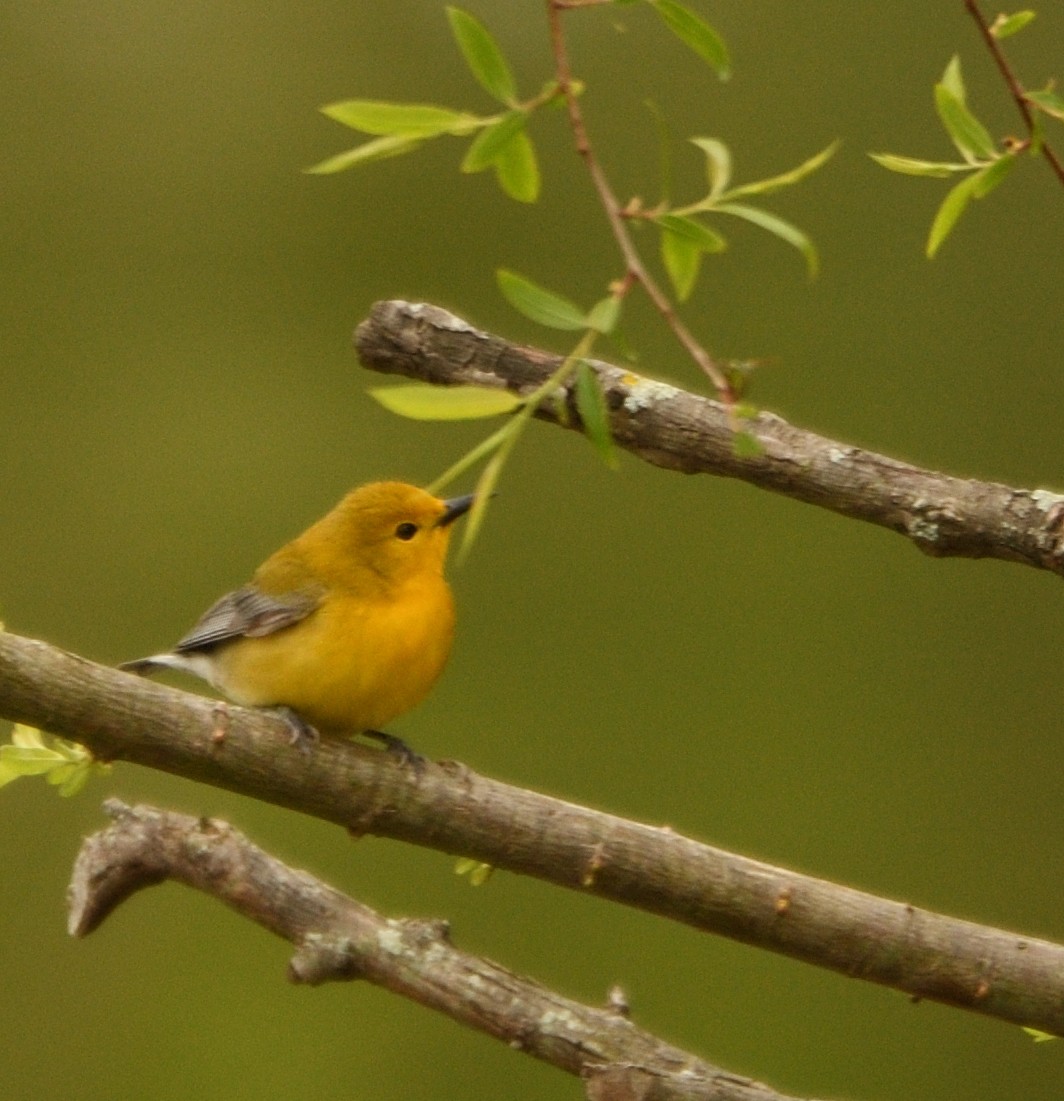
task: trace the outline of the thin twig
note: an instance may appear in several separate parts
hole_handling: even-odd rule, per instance
[[[221,737],[214,702],[94,664],[37,641],[0,632],[0,716],[44,728],[88,746],[97,756],[131,761],[246,794],[346,826],[353,835],[371,833],[462,855],[610,901],[618,902],[904,992],[1064,1036],[1064,946],[955,919],[719,850],[664,828],[634,822],[480,776],[453,762],[427,763],[415,770],[386,753],[327,737],[308,755],[295,750],[283,719],[231,706]]]
[[[584,161],[625,263],[627,276],[638,282],[683,347],[716,388],[721,401],[730,407],[736,401],[734,391],[724,371],[690,331],[676,312],[671,301],[645,267],[621,213],[621,206],[592,148],[573,78],[563,28],[563,13],[574,7],[589,6],[560,0],[547,0],[551,42],[554,55],[558,85],[564,96],[577,151]]]
[[[451,944],[447,922],[388,919],[304,872],[294,870],[256,846],[227,823],[108,800],[105,807],[114,824],[85,840],[76,861],[69,891],[69,928],[73,936],[87,935],[135,891],[172,879],[209,895],[296,946],[288,971],[291,981],[310,984],[363,979],[438,1012],[586,1081],[588,1096],[644,1098],[648,1101],[793,1101],[757,1082],[729,1073],[671,1045],[635,1026],[622,1010],[588,1007]],[[603,1076],[615,1086],[627,1085],[634,1093],[602,1093]]]
[[[978,26],[980,34],[989,52],[1001,74],[1022,116],[1031,138],[1035,136],[1036,128],[1034,116],[1026,97],[1026,92],[1011,66],[997,37],[991,33],[990,26],[984,18],[976,0],[964,0],[965,7]],[[1064,163],[1044,140],[1041,143],[1041,151],[1062,184],[1064,184]]]

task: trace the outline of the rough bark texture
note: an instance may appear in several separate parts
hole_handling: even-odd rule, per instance
[[[303,983],[363,979],[444,1014],[585,1080],[590,1098],[640,1097],[650,1101],[791,1101],[766,1086],[722,1070],[643,1031],[615,1009],[583,1006],[488,960],[454,948],[445,922],[387,919],[304,872],[287,867],[225,823],[109,801],[106,807],[115,824],[85,840],[77,859],[69,891],[69,924],[72,935],[87,935],[135,891],[171,878],[212,896],[296,946],[288,978]]]
[[[277,717],[223,705],[97,665],[37,641],[0,632],[0,716],[28,723],[85,744],[99,757],[125,759],[247,794],[343,825],[355,834],[372,833],[464,856],[659,915],[909,993],[1064,1036],[1064,946],[954,919],[731,854],[661,828],[634,822],[482,777],[454,762],[427,763],[418,770],[385,753],[327,737],[308,754],[290,745],[288,726]]]
[[[766,411],[743,423],[764,449],[758,457],[737,456],[728,411],[718,402],[602,362],[592,361],[610,411],[610,427],[617,444],[651,463],[671,470],[727,476],[899,532],[928,555],[1004,559],[1064,574],[1064,496],[1041,489],[1031,490],[960,478],[928,470],[805,431]],[[547,379],[561,358],[479,331],[440,307],[396,301],[377,302],[354,336],[360,360],[367,368],[443,385],[470,384],[528,394]],[[559,403],[544,402],[537,417],[579,431],[581,426],[572,393],[563,393]]]

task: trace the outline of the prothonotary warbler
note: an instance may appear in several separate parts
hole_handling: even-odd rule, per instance
[[[396,481],[367,484],[348,493],[332,511],[263,562],[249,583],[219,599],[171,650],[119,666],[138,675],[166,667],[192,672],[240,705],[280,709],[293,729],[293,740],[318,732],[343,735],[366,734],[411,757],[406,745],[380,728],[419,703],[438,679],[451,650],[455,618],[452,594],[442,571],[452,523],[473,505],[472,495],[443,501],[418,488]]]

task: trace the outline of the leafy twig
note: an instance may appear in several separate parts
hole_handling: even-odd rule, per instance
[[[463,552],[472,544],[492,489],[520,432],[552,392],[575,380],[573,411],[602,458],[612,466],[616,460],[604,404],[595,374],[580,365],[597,335],[615,331],[625,297],[635,286],[641,286],[682,347],[715,388],[726,409],[736,456],[750,457],[759,451],[755,438],[745,429],[749,408],[738,403],[744,388],[741,372],[716,360],[680,318],[672,300],[646,268],[627,225],[631,219],[651,220],[660,234],[662,263],[680,303],[693,291],[704,255],[723,250],[727,241],[701,219],[714,215],[743,219],[800,250],[812,276],[818,265],[817,251],[807,234],[770,211],[733,200],[771,193],[796,183],[820,167],[834,153],[834,144],[790,171],[729,189],[731,153],[719,138],[692,138],[706,157],[709,191],[703,198],[671,211],[664,207],[646,212],[637,198],[622,206],[592,149],[579,99],[583,87],[572,74],[563,27],[563,13],[601,4],[605,0],[547,0],[547,17],[555,71],[537,95],[521,100],[510,64],[488,29],[472,15],[454,6],[447,9],[454,39],[477,83],[505,109],[490,116],[428,104],[400,104],[354,98],[324,106],[325,115],[374,138],[308,169],[321,175],[413,151],[429,140],[449,136],[470,139],[461,167],[464,173],[493,168],[501,188],[516,200],[534,202],[541,184],[534,147],[526,129],[533,115],[549,104],[564,101],[576,147],[585,164],[624,263],[622,275],[610,283],[607,295],[586,311],[560,295],[510,271],[498,271],[499,287],[514,307],[542,325],[583,334],[548,388],[501,407],[467,392],[454,396],[373,390],[373,395],[392,411],[421,419],[452,419],[514,413],[513,420],[452,465],[433,485],[438,487],[476,463],[483,462],[473,513],[464,529]],[[647,0],[669,31],[726,80],[730,72],[729,50],[720,35],[681,0]]]
[[[999,38],[993,33],[992,24],[988,24],[981,11],[977,0],[964,0],[965,8],[976,23],[982,38],[1013,98],[1028,130],[1031,140],[1034,140],[1038,130],[1034,116],[1027,98],[1028,94],[1012,68],[1001,46]],[[1043,138],[1040,142],[1041,152],[1054,171],[1059,181],[1064,185],[1064,164]]]
[[[930,161],[887,153],[869,154],[875,161],[889,170],[907,175],[942,178],[960,174],[963,178],[949,190],[939,207],[932,222],[926,247],[927,258],[933,258],[972,201],[983,198],[996,188],[1015,168],[1024,147],[1008,146],[1000,151],[986,128],[970,109],[959,57],[954,56],[947,65],[942,77],[934,89],[935,107],[944,128],[962,159],[958,162]]]
[[[558,85],[565,99],[577,151],[584,161],[626,266],[626,277],[639,283],[680,343],[712,383],[724,403],[732,406],[737,398],[726,373],[705,348],[693,335],[677,314],[670,300],[647,270],[627,228],[621,206],[593,151],[575,87],[563,27],[563,13],[573,5],[557,0],[547,0],[551,42],[554,55]]]

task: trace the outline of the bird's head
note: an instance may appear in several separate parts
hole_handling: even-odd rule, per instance
[[[308,536],[318,529],[322,546],[334,560],[330,565],[342,572],[348,569],[362,573],[369,571],[387,585],[396,584],[423,575],[441,574],[453,522],[470,509],[474,499],[472,495],[442,500],[417,487],[399,482],[378,482],[362,486],[348,493],[335,509],[309,531]]]

